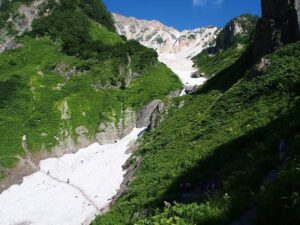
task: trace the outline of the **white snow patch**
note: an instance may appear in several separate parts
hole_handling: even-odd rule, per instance
[[[188,58],[186,58],[179,54],[170,54],[167,53],[159,55],[159,61],[165,64],[176,74],[177,74],[184,86],[198,86],[203,84],[206,80],[206,79],[201,77],[199,78],[192,78],[191,75],[195,72],[197,72],[197,69],[193,67],[193,63],[194,64],[192,60]]]
[[[135,128],[130,134],[114,144],[99,145],[98,143],[93,144],[86,148],[80,150],[74,154],[67,154],[60,158],[51,158],[40,162],[40,171],[23,178],[23,184],[12,186],[0,195],[0,225],[26,224],[37,225],[78,225],[89,224],[99,212],[100,209],[106,207],[117,192],[124,178],[125,171],[121,168],[131,155],[125,153],[132,142],[136,140],[141,132],[145,130],[144,128],[139,129]]]
[[[26,141],[27,138],[26,135],[23,135],[22,137],[22,141]]]
[[[181,81],[185,86],[192,87],[201,85],[207,80],[203,77],[197,78],[192,78],[191,75],[195,72],[197,72],[197,68],[194,68],[192,58],[200,53],[205,49],[213,45],[220,30],[219,28],[210,26],[210,27],[199,28],[192,30],[179,31],[171,27],[168,27],[158,21],[154,21],[140,20],[133,17],[127,17],[117,14],[113,14],[117,31],[120,35],[124,35],[129,39],[133,39],[138,41],[143,45],[147,47],[152,48],[157,51],[158,55],[159,55],[158,60],[166,65],[176,74],[177,74]]]

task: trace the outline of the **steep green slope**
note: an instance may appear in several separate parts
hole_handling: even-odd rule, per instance
[[[94,224],[228,224],[237,219],[244,213],[256,206],[254,201],[259,201],[260,189],[268,173],[279,165],[278,147],[280,139],[292,140],[300,131],[300,126],[298,118],[300,107],[299,95],[300,91],[300,42],[288,46],[270,55],[258,66],[242,70],[238,62],[216,76],[214,80],[219,79],[219,82],[210,82],[195,95],[177,99],[169,115],[158,129],[145,136],[138,154],[143,157],[143,161],[127,191],[117,202],[108,214],[98,218]],[[297,224],[297,203],[289,213]],[[300,193],[295,181],[289,180],[294,183],[292,192]],[[228,86],[228,77],[234,77],[232,84]],[[182,109],[176,109],[184,100],[185,104]],[[210,186],[214,182],[214,189]],[[171,205],[164,203],[169,201]]]
[[[289,148],[289,158],[287,162],[283,165],[277,179],[273,182],[267,184],[260,195],[257,201],[258,203],[258,220],[257,224],[261,225],[268,224],[282,225],[291,224],[300,224],[300,201],[299,197],[300,177],[300,150],[299,152],[300,144],[300,134],[299,132],[295,138],[290,141]]]
[[[224,28],[219,34],[216,41],[216,46],[209,48],[193,58],[194,63],[198,67],[200,72],[205,74],[208,78],[216,74],[225,69],[231,65],[244,53],[248,46],[251,40],[252,33],[254,30],[256,23],[258,19],[256,16],[246,14],[239,17],[233,19],[228,23],[226,24]]]
[[[92,140],[99,131],[99,125],[104,122],[114,120],[117,124],[126,109],[137,111],[145,104],[154,99],[163,99],[168,93],[182,87],[180,81],[169,69],[157,61],[155,52],[142,46],[136,42],[124,40],[114,32],[113,28],[102,22],[108,14],[99,17],[97,9],[99,1],[77,1],[78,5],[71,1],[63,0],[60,5],[52,1],[46,2],[54,5],[52,14],[48,16],[39,18],[34,21],[33,31],[26,36],[18,37],[18,42],[22,43],[24,47],[14,50],[10,50],[0,54],[0,178],[4,176],[8,169],[14,167],[17,161],[17,156],[24,154],[21,144],[21,136],[26,134],[29,147],[32,151],[50,150],[68,138],[72,138],[76,144],[78,136],[77,128],[84,126],[87,130],[88,139]],[[77,30],[79,17],[73,22],[75,13],[78,12],[86,26]],[[87,37],[73,50],[71,43],[77,43],[79,37]],[[64,14],[66,5],[73,3],[72,7],[67,9],[68,13]],[[61,16],[63,20],[54,21]],[[68,42],[69,38],[76,42]],[[86,35],[79,32],[87,31]],[[93,3],[94,8],[89,7]],[[49,21],[53,22],[50,27]],[[103,10],[100,4],[99,9]]]

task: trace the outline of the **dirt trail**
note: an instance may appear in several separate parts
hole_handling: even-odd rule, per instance
[[[68,186],[74,188],[72,189],[76,189],[87,201],[97,209],[97,211],[100,211],[101,210],[93,200],[89,198],[89,196],[79,187],[69,182],[63,181],[51,175],[47,172],[40,170],[41,174],[42,173],[53,180],[57,182]]]
[[[57,182],[68,186],[71,187],[79,192],[92,206],[98,210],[96,211],[101,211],[101,210],[93,200],[89,198],[89,196],[79,187],[67,181],[63,181],[51,175],[50,174],[48,171],[46,172],[42,170],[41,170],[39,166],[35,164],[31,158],[31,152],[28,146],[26,136],[25,134],[22,138],[22,146],[26,154],[26,158],[25,159],[20,157],[18,157],[21,161],[26,162],[34,171],[43,173],[45,175],[51,179]]]

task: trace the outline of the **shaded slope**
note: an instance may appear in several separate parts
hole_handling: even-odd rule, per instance
[[[253,69],[240,73],[239,78],[221,92],[212,86],[203,93],[199,92],[192,97],[186,97],[177,101],[185,100],[185,106],[178,111],[175,106],[170,115],[156,131],[146,136],[140,154],[145,158],[136,174],[136,178],[131,184],[128,192],[121,198],[108,214],[98,219],[94,224],[134,224],[139,220],[138,224],[227,224],[235,218],[242,214],[247,208],[251,208],[265,175],[277,164],[279,159],[277,151],[278,143],[281,138],[292,139],[299,131],[299,123],[297,117],[299,110],[300,54],[299,43],[287,46],[281,50],[267,57],[271,64],[262,70]],[[163,208],[164,201],[175,201],[180,202],[183,194],[197,189],[200,181],[207,184],[213,179],[222,184],[216,192],[211,192],[210,198],[191,199],[192,204],[181,204],[171,207],[167,204],[164,213],[155,212],[152,218],[154,208]],[[189,190],[181,188],[181,184],[188,185]]]
[[[227,68],[238,60],[242,54],[246,51],[251,43],[253,31],[254,31],[258,18],[259,17],[251,15],[245,14],[247,15],[242,15],[233,19],[228,23],[227,23],[223,29],[218,35],[216,39],[216,45],[205,50],[193,58],[194,63],[198,68],[200,73],[207,77],[211,77],[217,74],[223,70]]]

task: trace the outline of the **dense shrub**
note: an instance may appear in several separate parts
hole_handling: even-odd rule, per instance
[[[91,22],[91,18],[95,22],[99,23],[107,27],[108,31],[101,31],[102,32],[108,32],[113,29],[113,25],[110,14],[106,10],[101,1],[94,0],[84,1],[78,1],[63,0],[60,5],[56,4],[53,8],[53,11],[50,16],[37,19],[33,21],[33,30],[32,34],[40,36],[48,35],[55,41],[62,41],[63,51],[69,55],[74,55],[84,59],[96,59],[102,62],[108,59],[113,59],[116,69],[122,64],[125,68],[129,62],[130,57],[130,68],[137,73],[142,73],[147,66],[155,64],[157,61],[157,55],[155,51],[145,48],[135,41],[121,42],[113,45],[105,43],[100,39],[95,39],[92,31],[97,30],[97,26]],[[118,72],[115,70],[115,76],[118,76]]]
[[[246,212],[256,207],[255,203],[260,193],[262,185],[269,172],[279,165],[278,145],[282,137],[290,141],[300,130],[299,114],[300,76],[300,42],[288,46],[266,57],[272,63],[263,71],[255,72],[254,68],[241,70],[239,64],[233,64],[228,75],[217,74],[218,82],[205,84],[200,91],[191,97],[186,96],[182,99],[177,99],[163,123],[153,132],[145,136],[138,154],[143,160],[135,175],[135,179],[130,184],[128,190],[117,202],[107,214],[98,218],[93,224],[183,224],[198,224],[211,225],[230,224],[241,217]],[[296,224],[286,217],[291,216],[297,223],[299,216],[299,182],[298,163],[291,159],[291,169],[289,173],[283,173],[281,181],[275,187],[275,192],[270,188],[265,197],[268,201],[261,214],[264,219],[261,224],[285,224],[273,222],[272,216],[285,204],[288,208],[276,217],[286,218],[287,224]],[[199,191],[200,184],[207,183],[212,180],[218,180],[220,185],[217,191],[207,192]],[[190,184],[189,190],[181,189],[182,184]],[[228,88],[228,80],[232,77],[236,77]],[[178,110],[177,106],[183,102],[185,106]],[[281,203],[281,196],[289,198]],[[279,194],[278,198],[271,198],[275,194]],[[171,204],[164,204],[164,200]],[[273,211],[272,204],[276,205]]]

